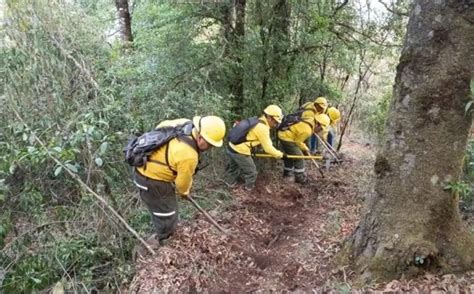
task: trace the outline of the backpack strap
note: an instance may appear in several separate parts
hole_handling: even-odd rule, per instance
[[[197,145],[197,142],[191,136],[185,135],[184,136],[180,136],[179,135],[178,140],[182,140],[185,143],[192,147],[198,154],[200,153],[199,149]]]
[[[171,142],[168,142],[167,144],[166,142],[165,156],[165,160],[166,164],[171,171],[172,171],[174,175],[176,175],[176,171],[174,171],[171,167],[169,163],[169,144]]]
[[[198,153],[198,157],[199,159],[200,152],[197,145],[196,141],[190,136],[186,135],[181,135],[175,138],[179,140],[177,141],[181,141],[192,147]],[[166,166],[172,171],[174,175],[177,175],[177,171],[176,171],[172,169],[170,164],[169,163],[169,144],[171,141],[166,144],[165,156]]]
[[[313,103],[311,102],[307,102],[300,107],[299,112],[300,119],[302,115],[305,111],[310,111],[315,115],[316,113],[316,109],[315,111],[314,107],[309,108],[308,106],[309,106]],[[306,123],[314,132],[314,127],[311,123],[307,121],[302,119],[302,120],[300,121]]]
[[[312,131],[314,130],[314,126],[312,125],[311,124],[311,123],[305,120],[301,120],[301,122],[305,123],[310,127]]]
[[[299,109],[297,112],[298,117],[298,121],[288,126],[287,125],[285,131],[290,129],[288,128],[290,127],[297,123],[301,122],[307,124],[313,131],[314,127],[311,123],[306,120],[303,120],[301,116],[304,111],[300,111],[303,109]]]
[[[167,166],[173,173],[175,175],[178,173],[170,167],[172,166],[169,163],[169,145],[172,139],[166,143],[165,156],[165,162],[163,162],[156,160],[146,159],[146,161],[144,165],[145,170],[146,168],[146,164],[147,162],[151,162],[165,166]],[[182,133],[175,137],[175,138],[186,143],[190,146],[195,150],[197,151],[199,157],[199,150],[195,141],[189,134]],[[181,127],[185,127],[185,125],[190,123],[192,122],[187,122]]]
[[[316,109],[315,111],[314,107],[309,108],[308,106],[312,105],[311,104],[311,102],[309,102],[304,104],[298,109],[298,113],[299,111],[301,115],[306,111],[310,111],[314,114],[316,113]]]
[[[157,160],[148,159],[148,157],[146,157],[144,165],[144,171],[145,169],[146,171],[147,163],[150,162],[158,164],[165,166],[166,166],[170,167],[169,166],[168,164]],[[167,154],[167,150],[166,149],[166,154]],[[166,160],[167,158],[167,157],[166,155]]]
[[[249,132],[253,129],[260,123],[265,124],[265,121],[261,120],[263,119],[258,119],[258,123],[256,125],[249,129],[246,135],[247,136]],[[248,140],[250,141],[246,141],[242,143],[250,143],[250,148],[251,150],[256,147],[254,146],[252,146],[252,142],[256,141],[258,140]]]
[[[197,145],[197,143],[192,136],[183,136],[178,138],[184,141],[183,142],[187,143],[190,146],[194,149],[195,149],[198,154],[198,164],[196,168],[195,173],[196,173],[200,170],[208,166],[210,164],[206,164],[202,165],[200,153],[200,151]]]

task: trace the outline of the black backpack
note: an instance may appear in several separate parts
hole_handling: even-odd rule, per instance
[[[285,131],[289,129],[289,127],[299,122],[304,122],[308,124],[312,129],[314,127],[308,122],[303,120],[302,118],[302,114],[306,111],[310,111],[314,112],[314,110],[312,109],[306,109],[306,104],[301,107],[294,113],[289,114],[284,116],[284,117],[281,123],[278,127],[279,132],[280,131]]]
[[[149,160],[148,156],[154,151],[165,145],[172,139],[177,138],[188,144],[196,150],[198,150],[196,143],[193,139],[189,138],[193,128],[193,123],[190,121],[180,125],[172,127],[174,126],[161,127],[149,132],[144,133],[140,136],[135,136],[131,137],[123,150],[126,162],[133,167],[142,167],[149,161],[169,166],[168,159],[168,150],[166,150],[166,163],[159,162],[154,160]]]
[[[246,119],[239,122],[229,131],[228,140],[233,144],[237,145],[246,142],[246,137],[249,131],[253,128],[260,122],[261,122],[258,117],[252,117]]]

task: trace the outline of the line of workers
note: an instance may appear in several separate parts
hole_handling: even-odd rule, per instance
[[[149,210],[156,233],[154,237],[161,243],[175,231],[178,219],[178,206],[175,194],[185,197],[189,195],[193,180],[199,161],[199,153],[214,147],[219,147],[223,145],[226,129],[224,121],[218,116],[197,116],[192,119],[193,127],[190,138],[195,143],[189,144],[189,140],[173,139],[163,146],[153,152],[145,166],[136,168],[134,175],[134,183],[139,189],[141,198]],[[256,125],[249,130],[243,143],[237,144],[228,143],[226,150],[229,159],[223,179],[229,187],[235,187],[240,176],[244,181],[244,189],[249,190],[254,189],[257,176],[257,170],[251,155],[254,147],[261,146],[265,152],[271,155],[275,158],[284,160],[283,177],[288,178],[293,176],[296,183],[305,183],[307,179],[303,159],[290,159],[285,155],[310,155],[310,149],[306,143],[315,133],[326,141],[329,134],[334,136],[335,126],[340,119],[340,113],[335,107],[328,107],[328,102],[323,96],[301,106],[298,113],[300,119],[286,128],[279,128],[277,132],[278,139],[281,143],[282,152],[274,147],[270,135],[270,129],[276,128],[282,123],[283,115],[281,108],[276,105],[270,105],[265,108]],[[162,121],[157,127],[177,126],[189,121],[185,119]],[[166,161],[166,165],[155,163]]]

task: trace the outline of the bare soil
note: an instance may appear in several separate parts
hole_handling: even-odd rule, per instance
[[[177,231],[168,244],[159,248],[156,256],[142,256],[136,263],[136,274],[128,290],[133,293],[160,291],[165,292],[190,292],[235,293],[267,291],[285,292],[368,291],[374,290],[397,291],[426,291],[457,292],[462,291],[474,293],[474,272],[458,276],[452,275],[439,276],[428,274],[414,281],[393,281],[389,283],[368,285],[358,291],[352,284],[353,273],[347,268],[334,264],[333,258],[340,249],[341,245],[358,223],[364,197],[371,189],[371,177],[374,159],[374,147],[368,143],[348,140],[343,148],[344,162],[338,165],[332,165],[322,178],[315,168],[307,168],[312,181],[303,186],[290,182],[283,182],[279,172],[260,174],[255,191],[249,192],[238,189],[232,190],[233,203],[223,212],[210,211],[216,220],[230,232],[227,236],[220,233],[199,214],[192,221],[181,223]]]

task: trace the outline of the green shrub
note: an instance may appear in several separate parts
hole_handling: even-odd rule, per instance
[[[463,174],[462,181],[460,184],[459,194],[461,199],[464,203],[464,206],[474,208],[474,139],[470,139],[468,143],[463,169]]]

